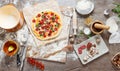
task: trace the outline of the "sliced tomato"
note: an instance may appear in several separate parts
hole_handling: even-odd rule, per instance
[[[59,17],[54,18],[57,19],[59,19]]]
[[[40,27],[43,29],[44,29],[44,26]]]
[[[54,28],[55,31],[59,30],[57,29],[59,28]]]
[[[47,21],[48,19],[49,18],[44,18],[44,21]]]
[[[44,36],[45,37],[46,37],[45,33]]]
[[[39,34],[42,34],[41,30],[40,32],[39,30]]]
[[[51,36],[51,33],[49,33],[48,36]]]
[[[34,19],[31,21],[34,23],[37,21]]]
[[[36,32],[37,31],[40,29],[36,28]]]
[[[48,18],[50,18],[49,14],[47,17]]]
[[[51,16],[53,16],[55,14],[51,12]]]
[[[41,14],[38,14],[37,17],[41,17]]]
[[[44,15],[47,15],[49,13],[45,12]]]
[[[40,21],[41,26],[43,24],[45,23],[42,21]]]
[[[49,32],[50,33],[52,33],[51,29]]]

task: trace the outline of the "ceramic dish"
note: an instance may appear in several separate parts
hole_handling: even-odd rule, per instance
[[[90,62],[103,55],[109,51],[109,50],[106,45],[101,36],[100,35],[96,35],[87,40],[82,42],[82,43],[75,45],[74,44],[74,48],[77,54],[81,61],[81,63],[85,65],[86,64]],[[90,43],[88,42],[94,43],[95,46],[97,51],[98,51],[98,54],[94,55],[95,56],[90,56],[90,58],[86,61],[84,61],[84,57],[89,54],[87,54],[88,52],[88,50],[86,48],[82,50],[82,51],[81,55],[78,51],[78,49],[82,46],[88,44],[86,43]],[[99,45],[96,41],[96,38],[99,38],[100,40]]]

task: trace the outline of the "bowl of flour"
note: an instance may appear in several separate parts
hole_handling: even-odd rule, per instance
[[[88,0],[81,0],[77,3],[76,8],[77,12],[80,14],[85,15],[89,14],[93,11],[94,7],[94,3],[92,1]]]

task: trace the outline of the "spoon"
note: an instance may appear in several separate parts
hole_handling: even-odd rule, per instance
[[[62,14],[68,17],[72,17],[73,15],[73,8],[71,7],[67,7],[66,9],[65,7],[62,11]]]

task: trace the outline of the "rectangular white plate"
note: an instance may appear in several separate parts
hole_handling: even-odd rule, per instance
[[[106,45],[104,41],[100,35],[96,35],[90,38],[91,39],[86,40],[79,44],[75,45],[74,44],[74,48],[76,52],[82,63],[83,64],[85,65],[86,64],[101,56],[109,51],[109,50]],[[85,63],[85,61],[83,61],[83,58],[87,55],[87,51],[88,52],[86,48],[82,50],[82,54],[79,54],[78,52],[78,48],[83,45],[87,45],[88,42],[91,42],[96,44],[96,47],[99,52],[99,54],[97,54],[93,57],[88,59]],[[96,39],[98,36],[101,40],[102,41],[98,44],[96,43]]]

